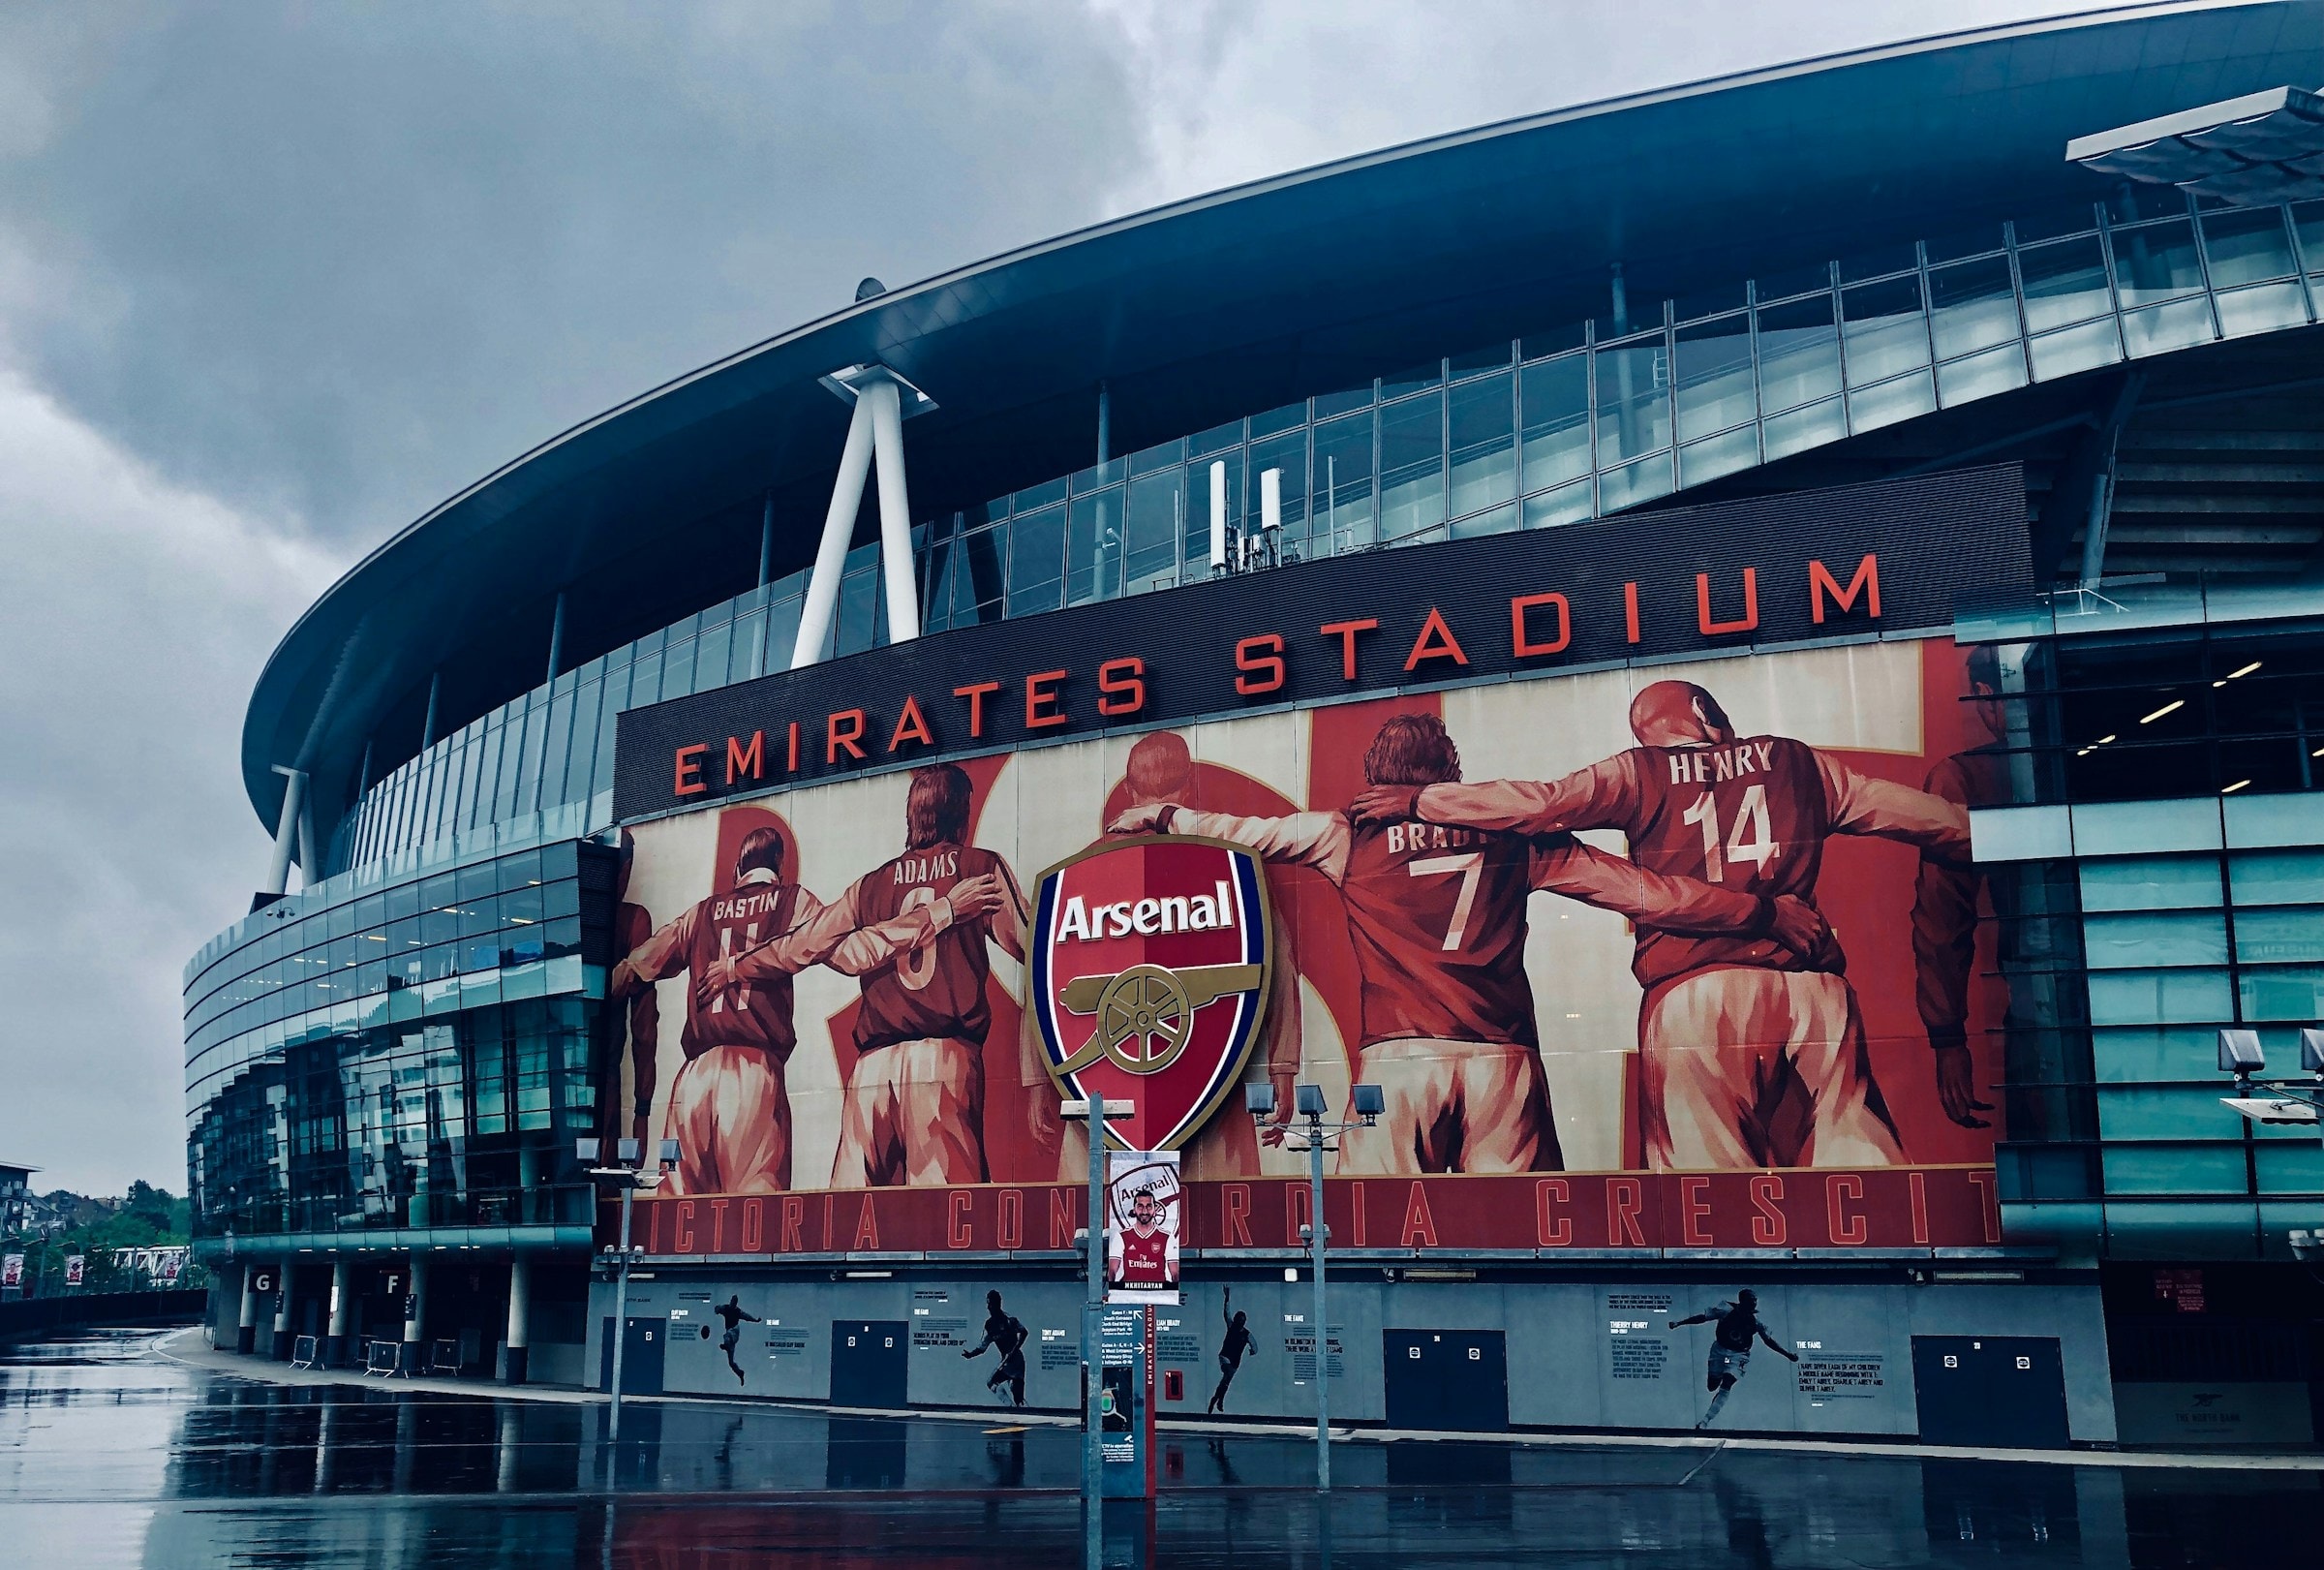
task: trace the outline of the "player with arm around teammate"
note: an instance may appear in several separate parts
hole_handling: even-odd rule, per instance
[[[1349,1130],[1341,1149],[1341,1173],[1514,1172],[1561,1169],[1524,953],[1527,896],[1539,888],[1671,929],[1814,946],[1825,936],[1820,919],[1802,904],[1723,890],[1700,879],[1653,873],[1562,836],[1546,837],[1422,823],[1411,815],[1358,820],[1345,811],[1247,818],[1164,807],[1136,808],[1116,820],[1115,831],[1181,833],[1230,841],[1255,850],[1264,860],[1315,867],[1340,890],[1360,972],[1361,1035],[1356,1078],[1382,1087],[1388,1107],[1376,1125]],[[1406,790],[1460,779],[1458,753],[1438,716],[1406,713],[1385,720],[1362,760],[1367,784]]]
[[[1922,790],[1862,775],[1823,751],[1788,737],[1740,737],[1714,695],[1693,682],[1662,681],[1642,689],[1633,700],[1629,722],[1639,745],[1552,783],[1507,781],[1370,789],[1353,807],[1359,821],[1397,822],[1416,815],[1426,822],[1533,835],[1611,827],[1628,835],[1630,856],[1641,867],[1735,890],[1813,902],[1826,837],[1842,833],[1893,839],[1948,859],[1969,857],[1967,812]],[[1723,1169],[1798,1165],[1891,1165],[1905,1159],[1895,1127],[1872,1076],[1861,1018],[1836,941],[1809,951],[1754,934],[1699,935],[1639,921],[1634,970],[1646,994],[1638,1026],[1647,1164],[1656,1169]],[[1801,1149],[1779,1148],[1770,1103],[1795,1074],[1813,1105],[1810,1133]]]
[[[1755,1337],[1772,1350],[1796,1365],[1800,1358],[1776,1340],[1757,1315],[1757,1297],[1753,1289],[1743,1288],[1731,1302],[1721,1303],[1697,1314],[1667,1322],[1670,1330],[1708,1322],[1717,1325],[1706,1368],[1706,1388],[1713,1398],[1696,1426],[1698,1431],[1713,1422],[1747,1367]]]

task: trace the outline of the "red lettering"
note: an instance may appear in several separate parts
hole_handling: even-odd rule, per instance
[[[1417,1180],[1411,1183],[1402,1228],[1400,1247],[1437,1247],[1438,1241],[1423,1184]]]
[[[1362,632],[1376,631],[1380,625],[1376,619],[1362,619],[1327,624],[1320,628],[1320,634],[1326,637],[1338,636],[1342,642],[1343,678],[1351,682],[1357,679],[1357,637]]]
[[[743,1203],[740,1245],[741,1251],[753,1253],[764,1251],[764,1200],[751,1197]]]
[[[863,1197],[851,1251],[875,1250],[879,1247],[879,1242],[873,1199],[868,1192]]]
[[[1571,640],[1571,616],[1569,602],[1561,593],[1549,592],[1514,598],[1511,602],[1513,652],[1516,658],[1529,658],[1558,653],[1569,647]],[[1537,642],[1530,636],[1529,612],[1544,606],[1554,607],[1557,618],[1557,631],[1554,637]]]
[[[1634,646],[1641,641],[1641,633],[1638,586],[1634,580],[1624,584],[1626,641]]]
[[[980,682],[954,689],[954,695],[967,699],[969,707],[969,735],[973,739],[982,737],[985,714],[984,698],[1000,691],[1002,685],[997,682]]]
[[[1707,1247],[1713,1241],[1709,1233],[1698,1224],[1709,1217],[1710,1208],[1707,1198],[1709,1178],[1699,1176],[1686,1176],[1679,1179],[1681,1233],[1682,1245],[1693,1247]]]
[[[868,722],[867,712],[859,708],[841,711],[827,717],[827,764],[836,763],[842,749],[854,759],[863,760],[867,755],[861,744]]]
[[[1247,1224],[1250,1208],[1250,1189],[1246,1184],[1229,1184],[1221,1185],[1222,1247],[1252,1247],[1251,1235]]]
[[[1049,1245],[1052,1249],[1071,1247],[1076,1227],[1075,1203],[1076,1191],[1070,1187],[1055,1187],[1050,1190],[1050,1213]]]
[[[1286,1238],[1292,1240],[1299,1240],[1300,1228],[1310,1222],[1310,1195],[1305,1185],[1287,1184],[1284,1188],[1286,1206]]]
[[[675,754],[674,793],[681,797],[707,792],[709,785],[700,779],[701,759],[708,750],[707,744],[696,744],[678,749]]]
[[[931,746],[935,741],[915,696],[907,694],[903,707],[886,751],[894,753],[908,741]]]
[[[1613,1246],[1646,1247],[1638,1219],[1643,1207],[1642,1184],[1636,1178],[1617,1177],[1608,1180],[1606,1185],[1607,1225],[1608,1241]]]
[[[1055,689],[1070,676],[1065,668],[1032,674],[1025,681],[1024,723],[1026,729],[1048,728],[1068,723],[1069,717],[1060,710],[1060,694]]]
[[[656,1204],[647,1206],[651,1218],[649,1228],[648,1253],[657,1253],[661,1250],[659,1237],[662,1215],[667,1206]]]
[[[1842,613],[1851,611],[1859,592],[1865,596],[1867,618],[1877,620],[1881,615],[1881,595],[1876,553],[1866,553],[1844,591],[1820,560],[1811,559],[1809,570],[1813,622],[1819,625],[1826,620],[1825,600],[1828,594]]]
[[[794,721],[788,723],[787,771],[795,773],[799,769],[800,759],[800,744],[801,728],[798,722]]]
[[[1439,610],[1432,606],[1404,664],[1404,671],[1411,672],[1424,660],[1451,659],[1457,666],[1466,667],[1470,662],[1444,621]]]
[[[1743,570],[1744,612],[1740,619],[1723,622],[1714,619],[1711,609],[1709,576],[1705,573],[1697,574],[1698,624],[1700,631],[1706,635],[1719,635],[1753,631],[1759,625],[1756,587],[1756,569],[1747,567]]]
[[[1752,1178],[1750,1185],[1751,1200],[1755,1210],[1752,1225],[1754,1243],[1762,1246],[1781,1246],[1787,1242],[1788,1225],[1780,1205],[1784,1195],[1784,1182],[1780,1177],[1762,1175]]]
[[[745,775],[753,780],[762,779],[764,771],[764,730],[753,732],[748,747],[744,747],[739,738],[730,736],[727,741],[725,783],[731,785]]]
[[[1994,1174],[1990,1171],[1972,1171],[1967,1174],[1969,1181],[1978,1189],[1981,1205],[1981,1217],[1984,1223],[1984,1241],[1990,1244],[2002,1242],[2003,1234],[1994,1183]]]
[[[1351,1200],[1353,1246],[1359,1247],[1366,1247],[1366,1218],[1362,1183],[1359,1181],[1350,1185]]]
[[[804,1252],[803,1226],[805,1212],[805,1200],[795,1195],[783,1198],[779,1244],[779,1250],[786,1252]]]
[[[1925,1174],[1915,1169],[1908,1173],[1908,1181],[1913,1242],[1919,1245],[1927,1245],[1930,1241]]]
[[[971,1220],[973,1196],[968,1190],[951,1190],[948,1197],[947,1247],[965,1248],[972,1246]]]
[[[1238,673],[1235,688],[1238,695],[1257,695],[1281,690],[1287,683],[1284,638],[1278,632],[1244,637],[1236,644],[1235,661]]]
[[[1133,715],[1144,708],[1147,698],[1144,661],[1135,657],[1126,657],[1106,662],[1098,669],[1098,686],[1101,695],[1096,706],[1102,716],[1115,717]]]
[[[1544,1179],[1536,1183],[1537,1242],[1540,1247],[1554,1247],[1570,1246],[1573,1240],[1572,1216],[1563,1213],[1571,1198],[1570,1184],[1564,1179]],[[1553,1214],[1552,1205],[1558,1208]]]
[[[692,1253],[695,1247],[694,1221],[695,1202],[688,1200],[680,1200],[675,1207],[673,1234],[674,1248],[677,1253]]]
[[[1016,1189],[1003,1189],[999,1195],[997,1203],[997,1228],[998,1246],[1005,1249],[1015,1249],[1023,1247],[1024,1193]]]
[[[725,1213],[732,1202],[727,1198],[713,1198],[709,1202],[713,1216],[712,1222],[713,1232],[712,1244],[709,1251],[715,1253],[723,1252],[723,1225]]]
[[[1827,1223],[1829,1240],[1833,1245],[1860,1246],[1868,1242],[1868,1230],[1865,1219],[1859,1209],[1863,1198],[1864,1186],[1862,1177],[1852,1174],[1833,1174],[1827,1178]]]

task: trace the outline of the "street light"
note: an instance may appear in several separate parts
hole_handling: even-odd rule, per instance
[[[1314,1332],[1317,1424],[1317,1490],[1326,1493],[1330,1489],[1326,1248],[1330,1230],[1324,1219],[1323,1156],[1348,1129],[1373,1126],[1385,1109],[1384,1093],[1377,1085],[1356,1084],[1350,1089],[1354,1120],[1327,1123],[1328,1106],[1322,1087],[1303,1083],[1295,1088],[1295,1111],[1305,1126],[1293,1125],[1298,1137],[1304,1138],[1310,1158],[1310,1223],[1300,1228],[1301,1239],[1308,1244],[1314,1283]],[[1272,1084],[1263,1082],[1245,1087],[1245,1107],[1257,1120],[1270,1116],[1277,1110]]]
[[[2324,1102],[2317,1097],[2324,1092],[2324,1028],[2303,1028],[2300,1037],[2301,1065],[2313,1078],[2314,1085],[2306,1091],[2287,1081],[2259,1082],[2256,1077],[2266,1071],[2265,1054],[2257,1031],[2249,1029],[2221,1029],[2217,1033],[2217,1063],[2220,1071],[2234,1075],[2236,1095],[2222,1098],[2224,1104],[2250,1121],[2265,1124],[2317,1124]]]
[[[618,1446],[621,1410],[627,1283],[632,1263],[631,1221],[633,1197],[639,1189],[650,1191],[658,1186],[679,1159],[679,1143],[673,1139],[661,1140],[658,1151],[659,1170],[649,1172],[640,1169],[641,1141],[628,1138],[618,1140],[616,1163],[599,1165],[601,1141],[594,1138],[576,1139],[575,1155],[596,1182],[620,1185],[622,1200],[620,1245],[615,1260],[617,1294],[613,1330],[609,1444]]]
[[[1102,1532],[1102,1317],[1106,1295],[1106,1250],[1104,1222],[1106,1118],[1134,1116],[1137,1104],[1131,1099],[1099,1095],[1060,1102],[1060,1116],[1088,1122],[1087,1223],[1085,1232],[1086,1254],[1086,1288],[1083,1321],[1085,1401],[1084,1493],[1089,1563],[1098,1562]]]

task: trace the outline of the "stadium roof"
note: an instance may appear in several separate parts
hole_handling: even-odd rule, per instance
[[[1603,314],[1608,265],[1622,262],[1634,300],[2097,196],[2106,184],[2062,156],[2073,137],[2289,82],[2324,82],[2324,6],[2172,2],[1924,39],[1532,115],[1288,173],[1093,226],[865,299],[683,376],[549,440],[434,508],[366,557],[299,619],[269,660],[249,704],[241,752],[247,792],[270,827],[283,796],[278,762],[311,768],[320,805],[344,798],[366,738],[442,664],[505,657],[510,671],[495,703],[538,682],[554,593],[658,547],[656,571],[707,549],[702,519],[746,511],[754,563],[759,497],[776,497],[778,574],[810,557],[847,416],[817,378],[859,361],[891,363],[940,406],[909,426],[913,500],[923,515],[1081,468],[1093,457],[1095,386],[1110,385],[1117,453],[1465,345]]]

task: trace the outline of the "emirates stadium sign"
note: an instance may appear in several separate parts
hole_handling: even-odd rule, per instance
[[[1271,933],[1263,876],[1252,852],[1223,842],[1177,836],[1146,836],[1104,843],[1047,870],[1038,882],[1029,950],[1033,1005],[1049,1073],[1066,1099],[1096,1095],[1132,1101],[1137,1111],[1112,1124],[1131,1149],[1174,1151],[1198,1131],[1233,1092],[1259,1032],[1268,995]]]

